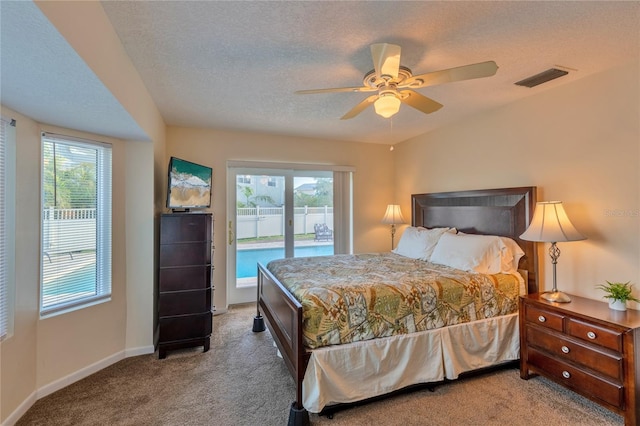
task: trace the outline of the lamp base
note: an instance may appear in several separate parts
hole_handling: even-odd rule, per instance
[[[570,298],[567,294],[560,291],[553,291],[549,292],[544,292],[541,296],[541,298],[551,302],[567,303],[572,301],[571,300]]]

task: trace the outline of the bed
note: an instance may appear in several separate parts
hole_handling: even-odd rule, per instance
[[[469,321],[454,321],[449,325],[423,330],[418,329],[397,333],[382,332],[377,338],[358,338],[350,342],[343,342],[334,335],[324,344],[314,344],[303,326],[303,305],[265,265],[258,264],[258,311],[254,323],[254,331],[262,331],[264,320],[284,361],[296,383],[296,400],[291,404],[289,425],[309,424],[308,412],[319,412],[328,406],[354,402],[390,393],[416,384],[437,382],[447,379],[455,379],[461,374],[516,360],[519,355],[517,312],[507,311],[483,318],[473,318]],[[528,226],[536,201],[536,187],[531,187],[509,188],[412,195],[412,227],[437,228],[454,228],[461,233],[508,237],[517,243],[523,254],[516,267],[522,277],[521,284],[529,292],[537,292],[537,255],[533,243],[518,238]],[[377,263],[395,254],[357,255],[359,256],[379,256]]]

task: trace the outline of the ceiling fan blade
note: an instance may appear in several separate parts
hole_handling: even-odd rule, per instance
[[[379,43],[370,45],[376,76],[378,79],[383,75],[388,75],[394,78],[397,78],[400,65],[401,46],[385,43]]]
[[[351,119],[359,114],[363,111],[376,100],[380,97],[376,94],[368,97],[353,108],[343,116],[342,115],[341,120]]]
[[[432,113],[440,109],[443,105],[437,102],[418,93],[411,90],[406,90],[399,92],[400,96],[399,97],[402,102],[426,114]]]
[[[485,62],[457,67],[414,76],[404,81],[397,87],[406,88],[418,88],[452,82],[480,78],[493,76],[497,71],[498,67],[494,61],[487,61]]]
[[[361,86],[357,87],[353,87],[333,88],[320,89],[302,90],[296,91],[295,94],[308,94],[327,93],[350,92],[368,92],[375,91],[378,89],[365,86]]]

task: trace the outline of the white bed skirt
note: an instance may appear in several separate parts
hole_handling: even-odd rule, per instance
[[[456,325],[433,330],[316,349],[312,351],[302,386],[303,405],[309,412],[318,413],[326,406],[342,403],[348,403],[386,394],[414,384],[436,382],[446,379],[455,379],[462,373],[519,359],[519,342],[518,313]]]

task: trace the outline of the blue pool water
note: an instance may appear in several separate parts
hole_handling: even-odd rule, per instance
[[[255,277],[257,273],[257,263],[260,262],[265,265],[272,260],[284,257],[284,248],[263,248],[259,249],[237,250],[236,267],[236,274],[237,278],[242,278]],[[314,246],[304,246],[295,248],[295,256],[299,257],[333,255],[333,245],[316,245]]]
[[[43,287],[43,303],[46,307],[50,303],[56,303],[56,301],[70,301],[80,297],[85,297],[96,294],[96,264],[90,264],[58,278],[54,284],[45,283]]]

